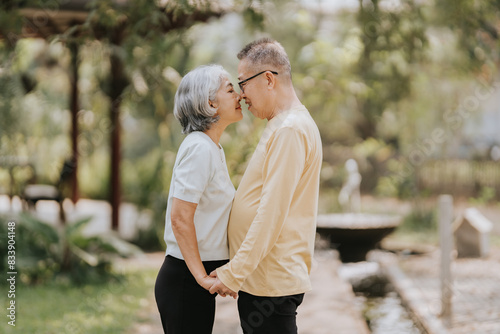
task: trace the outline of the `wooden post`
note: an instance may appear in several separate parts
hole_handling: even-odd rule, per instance
[[[120,116],[120,107],[121,99],[115,95],[115,97],[111,102],[110,118],[111,122],[111,160],[110,183],[110,201],[112,209],[112,213],[111,226],[113,230],[117,231],[119,227],[119,211],[121,199],[120,192],[121,194],[120,169],[121,154],[120,135],[121,131]],[[111,56],[111,84],[113,89],[119,79],[120,71],[122,71],[121,62],[116,56]]]
[[[451,325],[452,317],[452,287],[451,260],[453,243],[452,230],[453,208],[453,199],[451,195],[439,195],[439,206],[438,210],[439,216],[439,232],[441,256],[440,276],[441,282],[441,316],[445,325],[448,327]]]
[[[75,42],[69,42],[69,48],[71,52],[71,87],[70,108],[72,116],[72,157],[71,162],[73,168],[71,174],[71,198],[74,204],[79,200],[78,174],[78,159],[79,155],[78,150],[78,112],[79,108],[78,93],[78,83],[79,75],[78,77],[79,61],[79,45]]]
[[[111,133],[111,164],[110,187],[110,201],[112,209],[112,222],[111,226],[113,230],[117,231],[119,227],[119,211],[121,199],[120,192],[121,194],[120,171],[121,150],[120,139],[120,130],[121,126],[120,121],[120,100],[116,100],[112,101],[111,112],[111,122],[112,126]]]
[[[121,150],[121,133],[120,108],[122,99],[121,95],[128,84],[128,79],[126,76],[123,61],[116,49],[120,47],[124,36],[125,26],[125,22],[123,25],[116,28],[111,32],[110,40],[111,44],[111,51],[110,60],[111,66],[110,81],[111,85],[109,93],[111,100],[110,116],[111,126],[111,154],[110,187],[110,201],[112,209],[111,226],[113,230],[118,231],[119,227],[119,212],[121,200],[121,178],[120,174]]]

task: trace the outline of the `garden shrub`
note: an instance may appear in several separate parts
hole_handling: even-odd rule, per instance
[[[111,278],[120,278],[112,269],[112,260],[119,256],[127,257],[143,253],[139,248],[121,239],[111,232],[105,234],[89,236],[83,233],[83,228],[90,222],[91,217],[84,218],[72,223],[56,226],[45,222],[27,213],[23,213],[16,219],[9,219],[5,217],[0,217],[0,240],[7,240],[7,225],[9,221],[15,221],[16,270],[22,282],[26,284],[35,284],[45,282],[52,279],[67,281],[77,284],[91,283],[105,281]],[[7,250],[4,246],[0,252],[0,256],[2,260],[0,267],[1,271],[6,271]]]

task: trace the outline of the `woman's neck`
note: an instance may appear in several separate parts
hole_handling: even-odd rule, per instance
[[[209,136],[216,145],[219,145],[220,138],[226,127],[222,125],[218,122],[214,123],[213,123],[211,127],[208,130],[204,131],[205,134]]]

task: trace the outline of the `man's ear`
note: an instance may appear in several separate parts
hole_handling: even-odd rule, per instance
[[[276,81],[276,77],[270,73],[265,72],[267,73],[265,73],[267,81],[267,85],[268,89],[271,89],[275,87]]]

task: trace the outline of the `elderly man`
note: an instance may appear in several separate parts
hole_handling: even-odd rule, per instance
[[[210,292],[218,292],[224,295],[239,291],[238,307],[243,333],[297,333],[296,311],[303,299],[305,292],[311,289],[309,276],[313,254],[318,200],[320,166],[322,161],[322,147],[319,131],[308,111],[299,101],[292,84],[290,63],[284,48],[277,42],[267,37],[248,44],[239,54],[238,78],[241,94],[253,115],[268,122],[257,148],[250,161],[236,193],[229,221],[228,234],[231,262],[216,270],[217,279]]]

